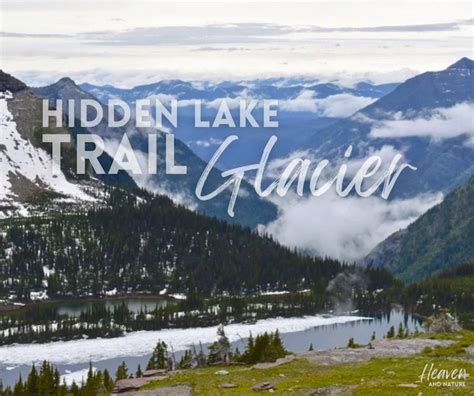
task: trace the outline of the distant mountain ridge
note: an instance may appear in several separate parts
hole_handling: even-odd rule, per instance
[[[449,109],[456,105],[463,104],[473,105],[474,101],[474,82],[473,61],[467,58],[463,58],[444,70],[436,72],[427,72],[414,77],[401,84],[390,93],[359,111],[351,117],[319,130],[301,146],[302,150],[310,148],[321,158],[340,159],[349,145],[353,146],[352,158],[366,158],[369,146],[373,152],[389,146],[402,153],[408,162],[418,168],[416,172],[404,172],[398,180],[391,197],[396,198],[412,197],[421,193],[448,192],[467,181],[474,172],[474,160],[473,149],[466,142],[466,135],[459,134],[451,138],[434,139],[429,136],[418,135],[410,136],[397,136],[375,137],[370,133],[374,127],[399,120],[406,122],[412,120],[429,120],[431,116],[441,120],[443,116],[438,116],[439,109]],[[472,133],[474,128],[472,124],[466,133]]]
[[[316,130],[332,124],[360,108],[392,91],[398,84],[394,83],[377,85],[367,82],[361,82],[349,87],[336,82],[325,82],[307,78],[273,78],[267,79],[216,82],[202,81],[165,80],[126,89],[109,86],[98,86],[82,83],[81,88],[95,96],[105,104],[108,100],[120,98],[133,107],[137,99],[160,99],[166,106],[171,99],[180,101],[178,126],[166,125],[181,140],[206,162],[210,159],[220,143],[228,136],[232,134],[239,136],[239,141],[228,149],[221,158],[219,166],[225,169],[241,166],[259,161],[262,151],[271,135],[279,137],[273,151],[273,157],[284,157],[300,147],[301,143]],[[238,105],[240,100],[258,100],[258,105],[253,114],[260,128],[246,127],[195,128],[194,100],[202,101],[202,119],[212,120],[219,105],[225,98],[236,120],[239,118]],[[263,128],[263,118],[262,114],[263,100],[278,100],[277,113],[279,128]]]
[[[431,209],[407,228],[392,235],[380,244],[365,258],[364,263],[372,267],[382,267],[389,270],[402,279],[411,283],[430,277],[441,271],[449,269],[466,262],[472,262],[474,258],[474,177],[471,177],[468,182],[448,195],[443,202]]]
[[[361,113],[374,118],[380,117],[383,112],[395,112],[420,111],[426,109],[441,107],[450,107],[458,103],[468,101],[474,100],[474,61],[466,57],[459,60],[442,71],[426,72],[409,79],[401,84],[390,93],[360,111]]]
[[[270,79],[214,82],[206,81],[162,80],[155,83],[140,85],[130,88],[118,88],[111,85],[102,86],[86,83],[81,84],[80,88],[92,94],[103,101],[113,97],[118,97],[127,102],[132,102],[138,99],[143,99],[149,96],[158,94],[171,95],[180,100],[198,99],[205,100],[212,100],[224,98],[233,98],[240,97],[243,91],[247,96],[257,99],[268,99],[285,100],[294,98],[304,90],[313,91],[318,98],[325,98],[329,96],[343,93],[368,97],[379,98],[394,90],[399,85],[398,83],[374,84],[367,82],[361,82],[352,87],[343,86],[333,82],[322,82],[312,79],[296,79],[274,78]]]
[[[108,107],[102,103],[104,117],[97,127],[88,128],[87,132],[99,135],[101,138],[118,143],[122,138],[123,134],[127,133],[134,149],[147,153],[148,149],[148,132],[157,133],[158,170],[156,175],[152,175],[145,181],[141,178],[135,178],[139,186],[155,192],[168,195],[178,202],[207,215],[217,217],[227,221],[240,223],[254,228],[259,224],[266,224],[276,218],[277,211],[275,205],[257,196],[253,189],[247,182],[243,181],[241,189],[244,193],[238,198],[235,209],[235,217],[230,217],[227,212],[227,208],[231,192],[227,190],[217,197],[208,201],[199,201],[195,195],[195,187],[207,164],[199,158],[179,139],[175,139],[175,160],[177,164],[187,166],[188,173],[184,175],[169,175],[165,173],[164,155],[165,151],[165,133],[152,128],[137,128],[132,120],[124,127],[110,128],[108,124]],[[71,99],[75,100],[76,114],[79,114],[81,99],[89,99],[99,101],[96,97],[80,88],[69,78],[64,78],[51,85],[32,89],[36,94],[50,100],[51,107],[55,104],[56,100],[61,99],[65,102]],[[214,168],[207,179],[205,193],[214,190],[226,181],[220,175],[220,171]],[[76,128],[75,133],[83,133],[80,128]]]

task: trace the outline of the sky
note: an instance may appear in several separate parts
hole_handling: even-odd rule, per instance
[[[421,0],[399,1],[353,1],[271,2],[267,1],[249,2],[224,1],[214,2],[115,1],[1,0],[0,40],[1,68],[23,79],[30,85],[42,85],[66,75],[78,81],[127,87],[168,78],[219,80],[305,75],[329,80],[335,78],[348,84],[364,78],[377,82],[399,81],[425,70],[441,70],[463,56],[473,56],[473,6],[471,1],[431,1]]]

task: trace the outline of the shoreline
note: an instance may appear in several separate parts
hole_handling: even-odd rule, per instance
[[[171,344],[175,351],[185,350],[194,343],[200,342],[204,344],[215,340],[217,325],[208,327],[186,328],[182,329],[172,328],[157,330],[131,332],[121,337],[84,339],[65,341],[57,341],[40,344],[13,344],[0,347],[0,353],[2,357],[2,365],[8,365],[15,366],[48,360],[56,364],[72,364],[91,361],[98,361],[127,356],[141,356],[150,353],[159,339]],[[250,334],[255,335],[279,329],[281,334],[303,331],[313,328],[363,321],[374,321],[372,317],[354,316],[331,316],[314,315],[301,317],[264,319],[253,323],[235,323],[227,325],[225,329],[230,341],[238,341]],[[69,353],[65,356],[64,351],[65,347],[70,347]]]
[[[18,302],[4,305],[0,304],[0,313],[18,311],[37,305],[77,303],[92,303],[110,300],[123,300],[128,298],[133,299],[138,299],[151,300],[160,299],[166,301],[180,301],[180,299],[167,295],[163,295],[132,293],[134,294],[128,294],[108,296],[105,295],[101,297],[100,296],[94,297],[90,296],[53,299],[40,300],[36,301],[31,301],[24,303]],[[22,305],[15,305],[20,304]]]

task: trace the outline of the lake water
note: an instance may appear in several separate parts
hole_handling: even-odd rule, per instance
[[[168,302],[165,298],[147,297],[130,297],[126,298],[109,298],[101,301],[93,300],[89,301],[67,302],[58,303],[58,314],[68,314],[69,316],[78,317],[82,312],[86,311],[99,303],[103,304],[107,308],[111,310],[120,305],[125,303],[130,311],[136,313],[143,311],[150,311],[158,308],[167,306]]]
[[[51,360],[59,369],[61,374],[80,381],[81,377],[85,375],[90,360],[93,366],[102,370],[106,368],[113,374],[120,363],[125,360],[130,372],[135,372],[139,363],[142,368],[146,367],[152,348],[159,338],[172,345],[178,360],[187,346],[201,342],[206,346],[215,338],[215,328],[170,329],[153,332],[136,332],[120,338],[71,341],[47,344],[35,344],[0,347],[0,377],[5,385],[13,384],[20,374],[25,378],[31,367],[30,361]],[[280,330],[283,342],[290,352],[306,352],[311,342],[316,350],[324,350],[346,346],[349,338],[353,337],[357,343],[368,344],[374,331],[377,338],[382,338],[393,325],[396,330],[401,322],[412,331],[416,328],[421,329],[421,320],[398,310],[385,314],[367,314],[359,316],[316,316],[300,318],[273,319],[263,320],[253,324],[233,324],[226,327],[226,332],[232,342],[232,346],[243,350],[250,330],[255,337],[258,332]]]

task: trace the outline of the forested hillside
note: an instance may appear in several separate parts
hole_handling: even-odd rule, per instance
[[[0,296],[14,294],[20,300],[28,300],[33,292],[46,291],[49,297],[70,296],[96,296],[115,289],[118,293],[147,291],[157,293],[165,289],[169,292],[197,293],[204,296],[219,294],[225,292],[234,293],[278,289],[294,290],[310,287],[317,282],[324,284],[341,270],[341,264],[335,261],[302,256],[278,244],[267,236],[260,236],[252,230],[197,214],[173,204],[169,199],[140,192],[138,197],[112,188],[106,206],[80,214],[4,221],[0,226],[0,255]]]
[[[402,279],[408,282],[418,281],[436,274],[441,271],[474,259],[474,176],[464,185],[445,197],[444,201],[427,212],[407,228],[394,234],[378,246],[366,259],[366,263],[371,266],[386,268]]]
[[[442,310],[446,310],[457,316],[464,328],[474,329],[474,263],[466,263],[451,269],[444,271],[433,278],[407,287],[404,294],[404,304],[406,308],[427,316]]]

